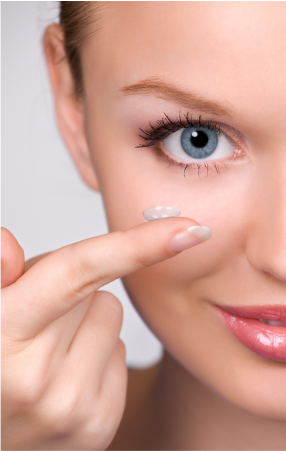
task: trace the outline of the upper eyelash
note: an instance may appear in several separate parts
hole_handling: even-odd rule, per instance
[[[189,120],[189,112],[185,116],[185,120],[182,120],[180,112],[178,117],[175,122],[169,118],[165,112],[164,115],[166,117],[156,121],[158,125],[156,128],[149,122],[150,129],[143,130],[141,127],[140,131],[146,135],[145,136],[141,135],[138,136],[145,141],[145,144],[140,144],[135,148],[149,147],[153,146],[171,134],[183,128],[198,126],[204,126],[217,131],[220,137],[222,135],[220,124],[212,121],[207,121],[201,120],[201,116],[199,116],[199,119],[193,120],[192,117]]]
[[[219,123],[212,120],[207,121],[201,119],[200,115],[198,119],[192,119],[192,115],[189,119],[189,113],[184,114],[184,119],[181,118],[181,112],[174,122],[164,112],[164,117],[160,120],[155,121],[159,124],[155,128],[149,121],[149,129],[144,130],[140,127],[140,131],[144,134],[138,136],[145,141],[134,148],[152,147],[152,145],[161,158],[165,158],[168,164],[167,168],[171,166],[175,166],[178,167],[184,171],[184,176],[186,179],[186,171],[189,169],[197,170],[198,176],[200,178],[201,169],[206,170],[206,177],[207,177],[210,169],[214,169],[218,175],[221,169],[230,167],[231,162],[226,163],[226,162],[218,160],[209,163],[184,163],[169,157],[158,145],[162,140],[171,134],[183,128],[201,126],[216,130],[220,137],[222,135],[221,126],[227,129],[229,133],[224,133],[227,139],[234,144],[236,142],[240,146],[241,143],[244,148],[246,144],[245,139],[241,133],[232,127],[225,124]],[[243,151],[241,155],[245,154]]]

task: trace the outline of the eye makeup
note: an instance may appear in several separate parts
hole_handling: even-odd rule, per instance
[[[161,120],[157,120],[157,126],[155,127],[149,122],[149,129],[139,129],[143,133],[138,136],[144,140],[144,143],[138,145],[136,148],[148,147],[152,147],[158,156],[163,159],[168,163],[167,167],[172,166],[178,167],[184,169],[184,178],[187,169],[196,169],[200,178],[201,168],[208,176],[209,170],[215,170],[219,175],[221,168],[229,168],[236,158],[245,155],[241,145],[245,145],[242,134],[228,125],[210,120],[206,121],[201,119],[200,115],[198,119],[189,118],[188,112],[182,120],[181,113],[175,121],[171,120],[165,112],[164,116]],[[222,137],[230,143],[233,147],[233,155],[226,158],[222,158],[203,160],[189,163],[183,159],[172,158],[174,154],[164,147],[162,141],[180,130],[193,128],[195,127],[200,128],[211,132],[215,131],[218,137]]]
[[[185,116],[185,120],[182,119],[180,113],[178,118],[174,121],[169,118],[165,112],[164,116],[161,120],[157,120],[158,127],[154,127],[150,122],[149,124],[150,128],[145,130],[144,131],[141,127],[140,130],[144,135],[139,135],[145,142],[144,144],[140,144],[135,148],[147,147],[151,147],[171,134],[183,128],[198,126],[205,126],[209,128],[217,131],[220,136],[221,132],[221,128],[219,123],[212,121],[203,121],[200,116],[198,120],[194,120],[188,116],[188,112]]]

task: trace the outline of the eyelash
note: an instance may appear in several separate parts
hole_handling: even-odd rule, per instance
[[[158,125],[156,128],[149,123],[150,128],[145,130],[140,127],[140,131],[147,136],[138,135],[145,141],[146,144],[140,144],[135,148],[151,147],[155,146],[168,136],[173,133],[183,128],[198,126],[205,126],[216,131],[220,137],[222,134],[221,128],[222,124],[218,122],[202,120],[200,115],[199,119],[193,120],[191,115],[190,119],[188,113],[184,116],[186,120],[182,120],[180,112],[178,117],[174,122],[164,113],[165,118],[156,121]],[[169,163],[167,167],[173,166],[178,167],[184,170],[184,178],[185,176],[185,172],[190,168],[197,169],[199,178],[200,178],[200,172],[201,168],[205,168],[208,174],[210,167],[216,170],[217,174],[219,174],[222,167],[228,167],[225,163],[221,162],[220,163],[216,162],[209,164],[205,163],[201,164],[197,163],[185,163],[179,162],[171,158],[158,146],[153,148],[159,156]],[[233,135],[236,135],[236,140],[240,142],[240,134],[235,130],[230,127]],[[233,158],[244,155],[240,150],[235,147],[235,154]],[[225,133],[224,133],[228,140],[233,143],[234,141]]]

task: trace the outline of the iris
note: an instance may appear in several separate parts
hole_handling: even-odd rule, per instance
[[[212,129],[206,126],[199,126],[195,127],[189,127],[183,130],[180,141],[183,149],[186,154],[193,158],[197,159],[201,159],[209,157],[216,149],[218,144],[218,132],[214,129]]]

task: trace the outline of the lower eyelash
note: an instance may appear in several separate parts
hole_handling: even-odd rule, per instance
[[[188,112],[185,116],[185,120],[182,120],[180,112],[179,117],[174,122],[164,113],[165,118],[161,120],[157,120],[158,127],[156,128],[149,123],[150,129],[144,130],[140,128],[141,132],[145,134],[145,136],[139,135],[145,142],[144,144],[140,144],[135,148],[150,147],[154,147],[155,152],[168,163],[167,168],[171,166],[179,167],[184,170],[184,176],[186,179],[186,171],[190,169],[197,170],[200,179],[201,169],[206,169],[206,178],[210,170],[215,170],[219,175],[222,168],[229,168],[232,164],[231,160],[227,162],[217,160],[212,163],[205,163],[201,164],[197,163],[185,163],[179,162],[171,158],[164,152],[160,149],[160,142],[169,135],[181,129],[196,126],[204,126],[216,130],[220,137],[222,133],[220,127],[221,124],[211,121],[202,121],[200,115],[198,120],[189,119]],[[235,150],[235,154],[234,157],[245,154],[241,154],[239,150]],[[224,133],[227,138],[229,139],[227,135]]]
[[[179,162],[169,157],[166,153],[161,150],[160,146],[154,146],[154,150],[158,156],[168,162],[166,169],[170,167],[177,167],[181,168],[184,172],[184,176],[186,179],[186,171],[190,169],[197,170],[198,177],[200,178],[201,173],[201,169],[205,169],[206,174],[205,177],[207,177],[210,170],[215,170],[217,174],[220,174],[220,170],[224,168],[228,169],[231,165],[230,160],[226,165],[226,162],[220,161],[218,160],[212,163],[205,163],[201,164],[197,163],[190,163],[186,164],[186,163]]]

